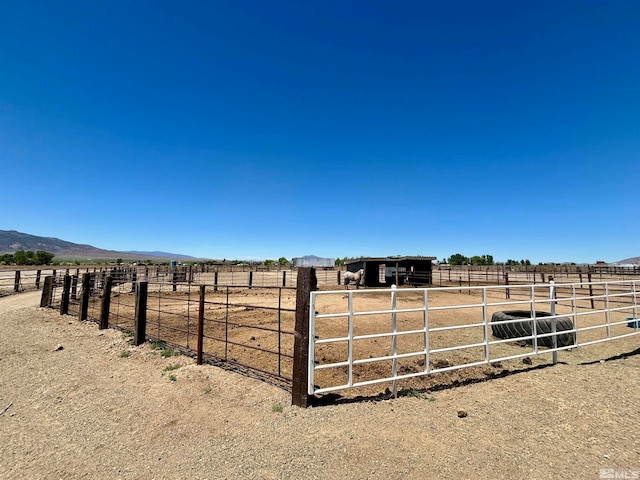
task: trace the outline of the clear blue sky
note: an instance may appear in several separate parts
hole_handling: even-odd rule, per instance
[[[5,0],[0,5],[0,228],[119,250],[158,250],[210,258],[265,259],[312,254],[325,257],[407,255],[493,255],[496,261],[529,259],[533,262],[617,260],[640,255],[640,2],[636,1],[298,1],[31,1]]]

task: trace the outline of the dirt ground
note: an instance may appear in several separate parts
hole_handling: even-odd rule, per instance
[[[76,316],[60,316],[56,311],[37,308],[40,292],[0,297],[0,368],[3,376],[0,385],[0,479],[135,478],[147,479],[328,478],[509,478],[605,478],[606,468],[631,478],[640,471],[640,444],[638,411],[640,352],[638,336],[560,353],[558,366],[537,365],[482,381],[463,381],[430,391],[394,399],[358,399],[305,409],[290,406],[290,394],[273,386],[211,366],[196,366],[192,358],[179,356],[165,358],[148,344],[133,348],[118,330],[99,330],[94,323],[79,322]]]

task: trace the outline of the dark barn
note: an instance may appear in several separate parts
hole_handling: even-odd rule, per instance
[[[370,287],[389,287],[394,284],[398,286],[406,285],[426,287],[432,285],[432,262],[436,257],[403,257],[373,258],[362,258],[345,263],[348,271],[356,272],[360,269],[365,269],[365,286]]]

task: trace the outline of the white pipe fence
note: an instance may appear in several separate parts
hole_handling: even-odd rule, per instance
[[[623,281],[583,283],[555,283],[509,286],[367,289],[355,290],[315,291],[310,294],[309,334],[308,394],[313,395],[392,381],[395,396],[398,381],[448,371],[550,353],[555,364],[558,352],[640,334],[640,280]]]

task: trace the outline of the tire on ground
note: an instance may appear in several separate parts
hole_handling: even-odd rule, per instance
[[[491,322],[492,334],[496,337],[505,339],[532,336],[532,321],[525,321],[513,322],[513,320],[532,319],[530,310],[515,310],[513,311],[501,311],[495,312],[492,316]],[[536,329],[538,335],[551,333],[551,320],[543,318],[551,316],[551,312],[536,311]],[[570,346],[575,344],[575,332],[569,332],[556,335],[558,347]],[[574,329],[573,321],[568,318],[564,317],[556,319],[556,332],[560,332]],[[538,338],[538,346],[553,347],[553,336]],[[533,344],[533,339],[527,339],[526,344]]]

